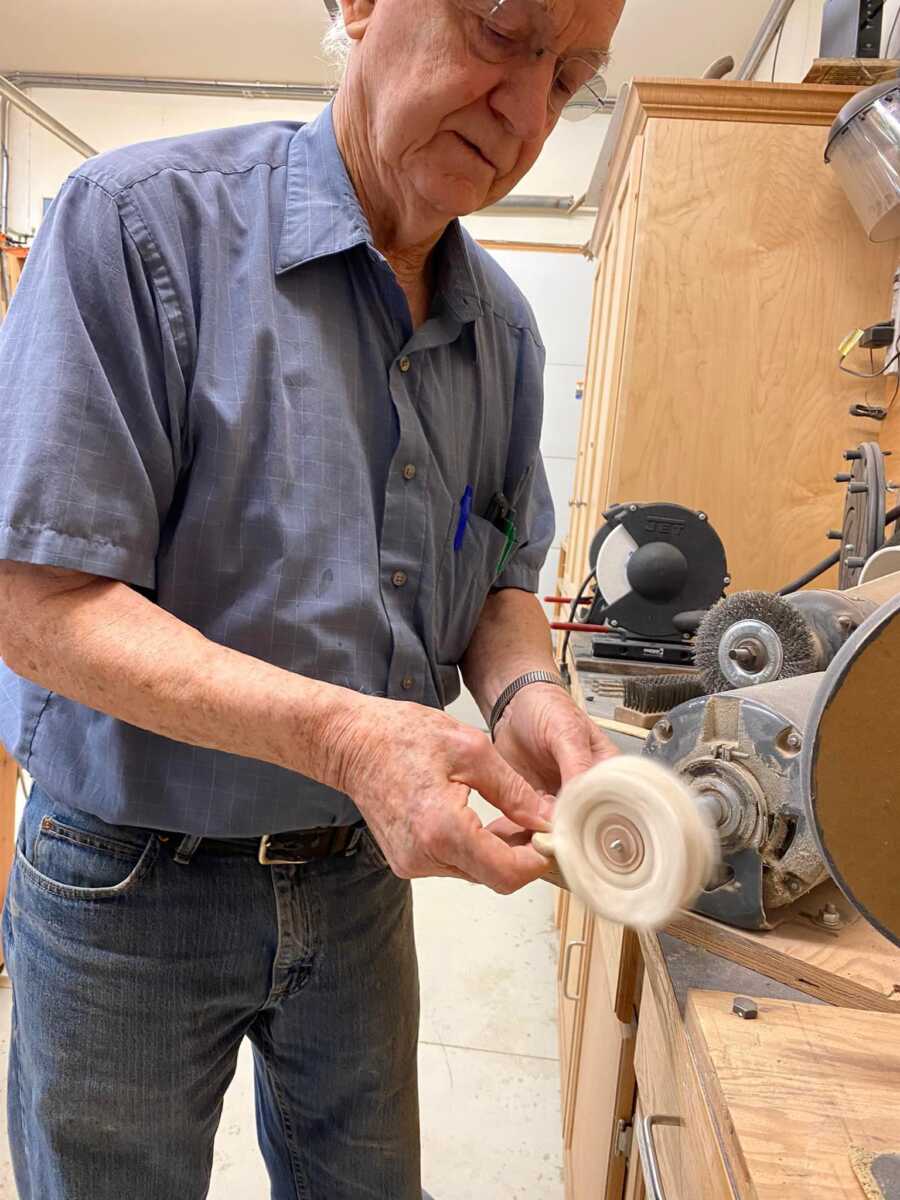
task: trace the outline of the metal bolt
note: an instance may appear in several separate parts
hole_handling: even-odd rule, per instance
[[[828,540],[837,541],[843,541],[843,535],[842,531],[836,530],[829,530],[827,534]]]
[[[630,507],[630,512],[634,512],[638,511],[637,505],[633,504]]]
[[[700,512],[697,514],[700,521],[707,521],[707,514],[703,512]]]
[[[663,719],[658,722],[655,728],[658,736],[663,739],[670,739],[673,733],[673,727],[671,723],[668,719]]]
[[[787,888],[792,893],[796,893],[800,891],[802,886],[801,881],[795,877],[792,877],[787,880]]]
[[[609,622],[611,628],[617,628],[619,624],[620,623],[616,620],[614,619]]]
[[[861,451],[857,449],[853,450],[848,450],[844,452],[843,457],[846,461],[856,461],[862,459],[863,455]]]
[[[794,751],[800,751],[802,744],[802,740],[799,734],[794,732],[789,734],[786,740],[786,744],[788,748]]]
[[[866,561],[863,557],[851,555],[845,558],[844,561],[846,566],[851,569],[859,569],[863,567]]]
[[[727,587],[731,585],[732,581],[732,577],[725,575],[723,582],[723,586]]]
[[[828,903],[819,911],[818,920],[825,926],[829,928],[839,928],[842,923],[842,918],[840,912],[833,903]]]
[[[844,633],[848,633],[855,629],[856,627],[851,617],[847,615],[838,616],[837,623],[838,625]]]
[[[845,473],[839,473],[834,476],[834,481],[839,484],[845,484],[850,483],[852,479],[852,475]]]
[[[612,856],[622,860],[625,852],[625,847],[624,843],[620,838],[616,838],[609,844],[609,850]]]
[[[732,1009],[733,1013],[745,1020],[754,1020],[758,1018],[759,1012],[757,1004],[751,999],[746,997],[738,996],[734,1000]]]
[[[860,494],[869,492],[869,487],[867,483],[860,481],[855,481],[850,483],[848,489],[851,494]]]

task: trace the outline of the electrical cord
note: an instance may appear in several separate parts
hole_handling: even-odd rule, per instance
[[[585,602],[584,596],[589,585],[594,578],[594,571],[592,570],[582,583],[571,606],[569,617],[569,623],[575,622],[578,608]],[[567,653],[571,635],[571,631],[567,629],[562,644],[560,654],[560,669],[564,678],[568,678]]]
[[[818,578],[840,561],[843,552],[841,548],[812,568],[802,576],[779,590],[776,594],[783,597],[793,594]],[[900,520],[900,504],[889,511],[885,517],[885,528]]]
[[[881,369],[870,373],[858,372],[844,366],[842,358],[839,363],[839,369],[843,372],[854,377],[867,380],[881,377],[885,375],[890,367],[900,360],[900,351],[896,351],[890,359],[886,361]]]

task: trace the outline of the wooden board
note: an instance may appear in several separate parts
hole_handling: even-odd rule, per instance
[[[27,253],[23,248],[4,246],[0,246],[0,268],[4,273],[6,288],[10,301],[16,290]],[[0,294],[0,319],[6,315],[6,308],[3,303],[1,291]]]
[[[859,1145],[875,1151],[895,1151],[900,1143],[900,1014],[866,1013],[759,999],[759,1019],[747,1023],[731,1013],[731,993],[691,992],[688,999],[686,1026],[707,1098],[733,1173],[740,1200],[864,1200],[850,1161],[850,1146]]]
[[[16,821],[15,816],[18,779],[18,768],[16,763],[0,744],[0,910],[5,899],[7,884],[15,852]]]
[[[848,86],[861,89],[883,81],[896,78],[900,71],[900,60],[888,59],[829,59],[819,58],[814,61],[803,82],[810,84],[824,84]]]
[[[570,502],[571,522],[568,543],[567,573],[583,579],[589,569],[589,547],[594,536],[602,524],[602,514],[606,506],[606,481],[612,447],[611,431],[617,409],[626,336],[642,165],[642,140],[638,137],[630,148],[628,166],[616,187],[597,254],[598,260],[589,336],[585,390],[576,463],[573,495]]]
[[[832,902],[846,914],[849,906],[834,884],[828,882],[791,906],[789,915],[777,929],[763,932],[749,932],[729,927],[693,913],[682,913],[666,930],[669,934],[740,964],[832,1005],[900,1014],[900,950],[859,917],[835,934],[815,925],[804,913],[815,914],[825,903]]]

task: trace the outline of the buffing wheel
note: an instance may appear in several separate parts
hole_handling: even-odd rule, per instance
[[[625,756],[605,761],[566,785],[559,795],[551,835],[533,839],[537,849],[555,857],[568,888],[602,918],[637,928],[660,928],[682,908],[690,904],[711,878],[718,858],[718,842],[689,788],[668,770],[644,758]]]

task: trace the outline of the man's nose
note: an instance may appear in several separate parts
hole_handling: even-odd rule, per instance
[[[502,117],[510,132],[523,141],[532,141],[544,135],[548,121],[550,94],[553,84],[556,65],[553,56],[548,56],[530,63],[514,65],[490,95],[490,103],[495,112]]]

